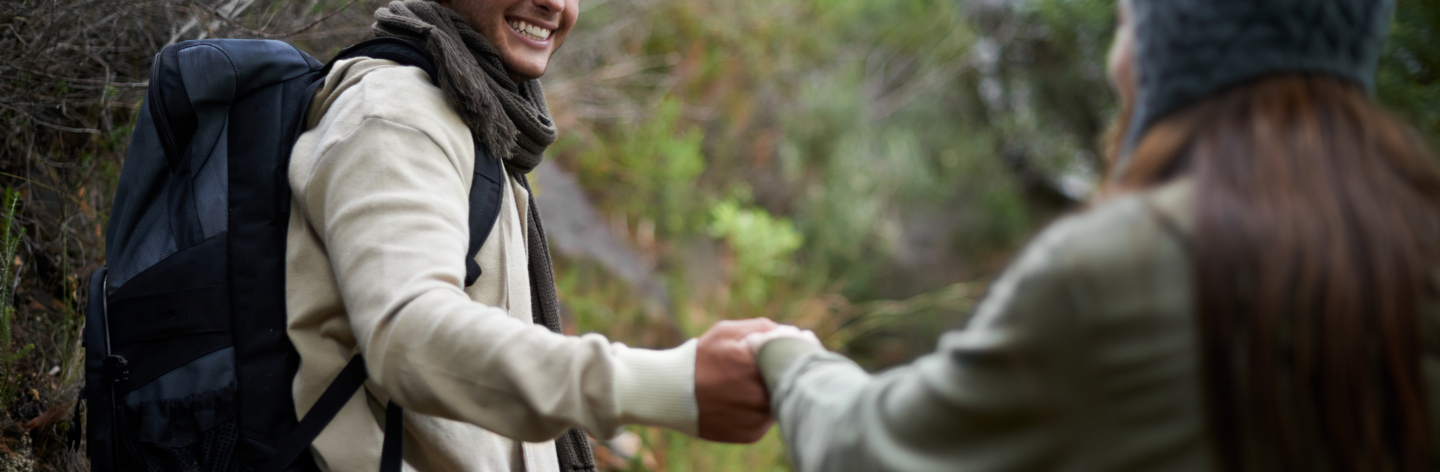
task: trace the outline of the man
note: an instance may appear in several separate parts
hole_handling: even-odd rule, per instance
[[[716,441],[746,442],[758,439],[770,425],[764,388],[741,336],[773,327],[767,319],[722,323],[698,340],[667,351],[631,349],[596,334],[570,338],[559,334],[557,304],[544,235],[525,177],[557,135],[537,80],[578,19],[578,0],[405,0],[377,10],[376,35],[401,37],[426,46],[439,70],[435,82],[422,70],[368,57],[338,62],[313,98],[306,131],[295,145],[289,172],[294,197],[287,244],[288,334],[302,357],[293,392],[299,416],[304,415],[354,354],[366,358],[369,379],[311,446],[317,462],[324,470],[373,471],[379,466],[386,404],[403,406],[405,468],[432,471],[593,470],[587,442],[576,426],[604,439],[624,424],[658,425]],[[505,164],[500,215],[475,259],[481,269],[473,284],[466,284],[468,195],[476,167],[477,149]],[[720,363],[742,367],[714,369]]]

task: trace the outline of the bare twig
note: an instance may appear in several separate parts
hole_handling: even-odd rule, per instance
[[[57,188],[52,186],[37,182],[33,179],[9,173],[5,172],[0,172],[0,176],[11,177],[27,183],[27,184],[39,186],[56,192],[61,191]]]
[[[27,117],[33,122],[42,126],[63,131],[72,132],[94,134],[100,134],[100,130],[87,128],[76,128],[53,124],[40,119],[32,113],[28,113],[22,110],[0,103],[0,107],[10,110]]]
[[[105,80],[95,79],[91,79],[80,77],[66,77],[37,70],[26,70],[25,72],[74,83],[104,85],[126,88],[147,88],[150,81],[136,82],[109,82]]]
[[[325,15],[311,22],[300,28],[287,33],[272,33],[250,29],[229,16],[221,13],[213,7],[197,2],[194,3],[219,18],[244,34],[270,39],[288,38],[304,32],[326,21],[345,10],[358,0],[349,0],[336,10]]]
[[[977,288],[982,287],[981,283],[957,283],[937,290],[920,294],[904,300],[886,300],[870,302],[855,306],[855,310],[860,313],[846,324],[825,338],[826,344],[834,346],[848,344],[851,340],[922,311],[937,309],[964,312],[972,309],[976,301]]]

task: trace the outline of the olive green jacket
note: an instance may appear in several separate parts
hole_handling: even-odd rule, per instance
[[[966,329],[944,333],[936,351],[909,364],[872,376],[846,358],[789,338],[770,342],[759,351],[761,368],[772,395],[773,409],[798,471],[1209,471],[1212,465],[1204,426],[1189,265],[1184,242],[1190,230],[1188,206],[1192,184],[1184,181],[1149,192],[1120,197],[1053,224],[1034,240],[993,285]],[[1440,392],[1440,364],[1431,348],[1424,363],[1433,412],[1440,411],[1434,399]],[[1435,317],[1426,317],[1427,346],[1434,346]]]

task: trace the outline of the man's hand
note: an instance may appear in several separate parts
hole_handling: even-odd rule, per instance
[[[768,331],[778,325],[765,318],[737,321],[721,321],[699,338],[696,357],[695,392],[698,409],[698,432],[700,438],[718,442],[749,443],[759,440],[769,429],[772,424],[768,394],[751,349],[742,339],[749,334]]]

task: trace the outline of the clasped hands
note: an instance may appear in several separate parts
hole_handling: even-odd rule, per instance
[[[698,410],[698,436],[709,441],[733,443],[751,443],[763,437],[773,423],[769,395],[756,359],[761,346],[776,338],[796,338],[820,345],[813,333],[763,318],[745,320],[720,321],[698,339],[695,373],[695,393]]]

